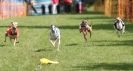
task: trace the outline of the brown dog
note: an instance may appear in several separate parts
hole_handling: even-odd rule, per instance
[[[89,24],[87,20],[83,20],[80,25],[79,28],[80,33],[83,33],[83,35],[86,43],[87,41],[87,33],[90,33],[90,38],[92,33],[92,28],[90,24]]]
[[[12,44],[12,41],[14,45],[15,46],[17,42],[17,38],[19,37],[19,31],[17,27],[17,22],[11,22],[11,23],[7,29],[5,33],[5,43],[6,41],[6,37],[9,37]],[[15,41],[13,41],[13,40],[14,40]]]

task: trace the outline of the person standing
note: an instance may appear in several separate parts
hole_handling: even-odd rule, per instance
[[[83,11],[83,1],[81,0],[75,0],[75,9],[76,13],[82,13]]]
[[[71,8],[71,6],[73,1],[71,0],[64,0],[65,10],[66,13],[70,13],[71,11],[72,6]]]
[[[64,0],[59,0],[59,4],[57,8],[58,13],[64,13]]]
[[[57,7],[59,3],[59,0],[52,0],[52,14],[57,14]]]
[[[43,14],[49,14],[50,12],[49,7],[52,1],[50,0],[38,0],[38,3],[42,5],[41,6]]]

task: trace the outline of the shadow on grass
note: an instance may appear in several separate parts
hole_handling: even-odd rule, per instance
[[[75,12],[70,13],[66,13],[60,14],[58,15],[65,15],[63,16],[69,15],[73,15],[71,16],[76,15],[104,15],[104,12],[99,12],[89,11],[85,11],[85,12],[80,14]]]
[[[64,46],[77,46],[79,44],[75,43],[70,43],[72,44],[67,44]]]
[[[104,12],[97,12],[91,11],[87,11],[83,13],[83,14],[87,15],[85,14],[89,15],[88,14],[92,15],[92,14],[96,15],[100,15],[98,14],[103,15],[104,15]]]
[[[91,27],[93,27],[93,30],[101,30],[99,29],[108,30],[114,30],[113,25],[111,24],[96,24],[95,26],[95,24]]]
[[[85,71],[90,70],[117,70],[115,71],[120,70],[131,70],[132,71],[133,69],[133,63],[109,63],[111,64],[105,63],[101,63],[99,64],[92,64],[84,65],[74,66],[72,71],[79,71],[84,70],[82,71],[87,70]]]
[[[106,30],[110,30],[114,31],[113,24],[104,24],[100,23],[102,24],[93,24],[92,26],[94,31],[95,30],[101,30],[99,29]],[[30,26],[19,26],[20,30],[21,28],[34,29],[50,29],[50,27],[48,26],[40,25],[42,26],[37,25],[33,26],[28,25]],[[59,27],[59,29],[77,29],[78,31],[79,27],[78,25],[61,25],[56,27]],[[132,29],[133,25],[133,24],[126,24],[126,31],[129,32],[133,32],[133,27]],[[0,28],[4,28],[8,26],[0,26]]]
[[[93,30],[97,30],[101,29],[106,30],[110,30],[114,31],[113,24],[113,22],[106,22],[108,21],[104,22],[100,22],[96,21],[92,24]],[[25,26],[24,25],[20,25],[19,28],[22,29],[20,28],[34,29],[50,29],[50,24],[49,26],[47,25],[31,25],[33,26],[29,25]],[[58,25],[56,26],[60,28],[58,29],[79,29],[79,24],[75,25]],[[126,24],[126,31],[131,32],[133,32],[132,29],[133,31],[133,24]],[[0,28],[5,28],[8,26],[0,26]],[[104,19],[103,18],[103,20],[104,20]],[[79,21],[79,23],[80,23],[80,22]],[[98,24],[97,25],[97,23],[98,23]]]
[[[104,23],[100,22],[98,23],[100,24],[95,24],[95,22],[92,26],[93,30],[101,30],[99,29],[106,30],[110,30],[115,31],[113,24],[113,21],[112,23],[110,22],[102,22]],[[126,26],[125,31],[128,32],[133,32],[133,24],[126,24]]]
[[[91,15],[87,17],[73,17],[69,19],[81,20],[86,19],[90,20],[94,20],[98,19],[102,21],[105,19],[108,20],[112,20],[112,17],[108,17],[103,15],[93,15],[95,16]]]
[[[6,46],[4,44],[0,44],[0,48]]]
[[[22,28],[35,29],[50,29],[50,26],[40,25],[36,25],[32,26],[29,25],[25,26],[17,26],[21,29]],[[61,29],[78,29],[80,27],[77,25],[59,25],[61,26],[56,26],[59,27]],[[0,28],[5,28],[9,26],[7,26],[0,26]]]
[[[48,51],[52,51],[52,49],[38,49],[36,50],[35,51],[35,52],[39,52]]]
[[[96,45],[94,46],[133,46],[133,40],[124,40],[120,41],[116,40],[117,41],[113,40],[112,41],[110,40],[102,40],[100,41],[93,41],[91,42],[95,42]],[[106,44],[105,45],[105,43],[106,43]]]

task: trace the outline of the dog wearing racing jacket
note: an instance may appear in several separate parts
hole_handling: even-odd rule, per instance
[[[9,38],[12,44],[12,41],[14,46],[15,46],[18,41],[17,40],[19,36],[19,31],[17,25],[19,23],[15,22],[11,22],[7,29],[5,33],[5,43],[6,41],[6,37],[10,37]]]
[[[118,37],[120,37],[125,31],[125,25],[121,18],[119,17],[117,17],[116,20],[113,25],[115,30],[116,30]]]
[[[79,30],[81,34],[82,33],[84,37],[85,43],[87,42],[87,35],[89,32],[91,38],[92,33],[92,26],[89,24],[91,23],[86,20],[83,20],[79,26]]]
[[[58,52],[59,51],[60,43],[60,38],[61,36],[59,28],[53,25],[51,25],[50,28],[50,36],[49,40],[53,46],[57,48]]]

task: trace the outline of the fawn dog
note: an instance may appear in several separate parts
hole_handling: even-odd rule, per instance
[[[81,34],[82,33],[84,37],[85,43],[87,42],[87,35],[89,32],[91,38],[92,33],[92,27],[88,21],[87,20],[83,20],[79,26],[79,30]]]
[[[19,31],[17,25],[19,23],[15,22],[11,22],[7,29],[5,33],[5,43],[6,41],[6,37],[10,37],[9,38],[12,44],[12,41],[14,46],[15,46],[18,41],[17,40],[18,36],[19,38]]]

